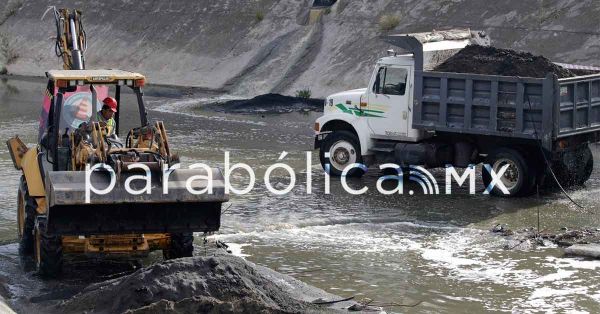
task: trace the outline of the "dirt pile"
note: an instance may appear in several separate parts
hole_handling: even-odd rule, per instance
[[[441,64],[433,70],[441,72],[467,73],[510,76],[530,77],[543,78],[549,73],[554,73],[560,78],[576,76],[572,72],[555,64],[548,59],[542,56],[536,56],[530,53],[492,47],[473,45],[469,45]]]
[[[339,298],[316,288],[304,284],[290,277],[245,261],[240,258],[224,253],[219,253],[214,256],[187,258],[163,262],[139,270],[129,275],[117,279],[90,285],[80,293],[57,305],[55,311],[65,313],[158,313],[273,313],[332,312],[332,308],[323,307],[309,302],[319,298],[332,299]]]
[[[258,96],[251,99],[233,100],[225,102],[215,103],[206,105],[203,107],[219,112],[248,114],[251,113],[283,113],[307,111],[319,111],[323,109],[323,99],[317,99],[287,96],[271,93]]]

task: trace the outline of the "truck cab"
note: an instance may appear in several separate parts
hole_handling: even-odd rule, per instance
[[[348,132],[358,138],[346,141],[340,139],[339,143],[340,147],[334,146],[329,153],[334,174],[343,171],[342,166],[368,159],[373,154],[369,150],[373,145],[373,139],[386,139],[413,142],[419,141],[424,136],[423,132],[412,128],[412,104],[413,98],[412,87],[414,83],[414,58],[410,55],[397,55],[390,53],[392,55],[379,59],[376,64],[367,88],[357,89],[337,93],[327,97],[324,107],[324,115],[318,118],[315,125],[320,136],[317,136],[317,142],[321,141],[326,135],[334,131],[342,130]],[[357,140],[360,146],[353,149],[345,149],[342,147],[351,147],[351,142]]]
[[[412,112],[414,76],[414,58],[410,55],[395,56],[382,57],[377,63],[373,72],[369,85],[365,93],[366,106],[361,108],[371,114],[366,116],[365,122],[371,132],[371,138],[386,139],[401,141],[414,142],[421,140],[424,136],[423,132],[412,127]]]

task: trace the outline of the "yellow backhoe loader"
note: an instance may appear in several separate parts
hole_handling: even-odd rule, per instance
[[[148,123],[142,90],[147,79],[139,73],[117,70],[85,70],[78,44],[84,43],[80,12],[54,9],[57,25],[57,47],[61,47],[61,56],[65,62],[65,69],[47,71],[46,95],[40,120],[38,145],[29,148],[17,137],[11,138],[7,144],[16,169],[23,172],[18,193],[18,230],[21,254],[33,254],[38,272],[43,275],[54,276],[62,272],[63,254],[83,254],[95,256],[117,255],[131,257],[146,256],[150,251],[161,250],[167,259],[193,255],[193,232],[214,232],[220,228],[221,204],[228,200],[221,171],[216,168],[178,169],[178,156],[171,151],[166,130],[162,122]],[[132,92],[128,95],[138,112],[139,123],[122,134],[124,107],[121,100],[121,91],[126,88]],[[99,117],[103,97],[113,96],[118,105],[114,118],[114,133]],[[205,190],[202,194],[189,192]]]

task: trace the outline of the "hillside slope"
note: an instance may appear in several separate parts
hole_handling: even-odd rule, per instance
[[[89,43],[86,59],[88,68],[101,67],[135,70],[147,74],[150,82],[221,89],[233,94],[248,96],[272,92],[290,94],[299,89],[310,88],[315,96],[322,96],[339,90],[360,87],[367,81],[373,63],[389,47],[378,39],[382,32],[379,21],[383,14],[398,16],[399,24],[389,32],[412,32],[455,27],[469,27],[488,32],[495,46],[529,51],[535,54],[542,54],[555,61],[600,66],[600,2],[593,0],[571,0],[508,1],[485,2],[474,0],[340,0],[318,20],[310,17],[311,0],[255,0],[189,1],[125,0],[85,1],[3,0],[0,6],[0,65],[5,65],[9,73],[24,75],[40,75],[48,69],[62,66],[53,51],[54,23],[50,14],[40,20],[48,5],[82,9]]]

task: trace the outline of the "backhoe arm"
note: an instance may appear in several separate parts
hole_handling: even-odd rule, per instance
[[[85,63],[84,54],[87,48],[86,34],[83,28],[81,11],[77,10],[59,9],[50,6],[48,10],[52,10],[54,15],[56,26],[56,37],[55,52],[58,57],[63,59],[63,68],[66,70],[80,70],[85,69]]]

